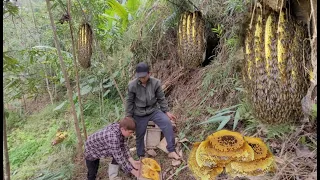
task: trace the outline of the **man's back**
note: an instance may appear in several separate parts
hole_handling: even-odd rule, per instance
[[[103,157],[111,156],[110,148],[113,142],[114,143],[119,142],[124,143],[124,138],[121,134],[120,128],[118,123],[112,123],[112,124],[89,136],[86,142],[85,147],[86,145],[85,151],[85,155],[87,159],[91,160],[95,159],[99,159]]]

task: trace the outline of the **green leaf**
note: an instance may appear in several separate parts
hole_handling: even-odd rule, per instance
[[[206,121],[200,123],[197,125],[212,123],[220,122],[226,120],[226,119],[230,120],[230,116],[218,116],[220,117],[216,117],[210,118]]]
[[[225,111],[236,108],[237,107],[242,105],[240,104],[239,104],[232,106],[218,111],[215,113],[220,113],[224,111]]]
[[[3,68],[4,72],[9,72],[7,71],[13,72],[17,72],[15,73],[21,72],[24,68],[24,67],[20,65],[18,60],[8,55],[6,54],[8,53],[3,53]]]
[[[107,3],[113,10],[121,19],[128,19],[128,14],[127,10],[117,1],[115,0],[108,0]]]
[[[117,77],[120,72],[121,71],[117,71],[113,73],[110,78],[113,78]]]
[[[82,95],[85,95],[89,93],[92,89],[92,87],[88,85],[87,85],[83,87],[82,87],[80,91],[81,96]]]
[[[56,8],[59,4],[59,2],[54,2],[52,6],[51,7],[52,10]]]
[[[64,105],[69,101],[65,101],[62,103],[53,110],[53,111],[57,111],[64,107]]]
[[[73,96],[73,102],[76,106],[78,103],[78,93],[74,93]]]
[[[65,81],[65,80],[62,76],[60,79],[60,84],[64,83]]]
[[[75,105],[76,113],[78,120],[80,117],[80,107],[78,103],[76,104]]]
[[[305,145],[306,143],[306,137],[304,136],[303,135],[300,139],[301,144]]]
[[[93,78],[88,79],[88,83],[93,83],[97,81],[97,78],[95,77],[91,77]]]
[[[107,2],[108,4],[113,10],[120,18],[122,22],[121,31],[123,31],[127,29],[128,21],[128,12],[120,3],[115,0],[108,0]]]
[[[128,0],[125,5],[131,15],[135,16],[137,10],[138,10],[141,3],[140,0]]]
[[[107,90],[103,95],[103,97],[107,96],[110,92],[110,90]]]
[[[115,106],[115,112],[118,120],[119,118],[120,120],[120,115],[118,106]]]
[[[217,130],[222,130],[220,129],[224,128],[224,126],[228,123],[231,118],[230,114],[229,116],[225,116],[225,118],[220,124]]]
[[[245,92],[247,91],[243,88],[238,87],[236,88],[235,89],[241,92]]]
[[[4,114],[5,114],[5,118],[8,119],[9,117],[9,112],[5,111]]]
[[[317,116],[317,104],[313,104],[312,109],[312,117],[314,120]]]
[[[113,82],[111,81],[106,84],[103,84],[103,88],[108,88],[113,86]]]
[[[110,10],[106,10],[105,13],[101,14],[101,16],[99,17],[104,18],[108,21],[117,21],[118,19],[114,17],[114,13],[114,12]],[[110,11],[113,12],[113,13],[110,13]]]
[[[101,90],[101,88],[98,84],[98,86],[93,87],[91,92],[93,93],[98,92],[102,91]]]
[[[128,20],[127,19],[123,19],[121,29],[122,32],[126,30],[128,25]]]
[[[233,129],[234,131],[236,127],[240,118],[240,114],[241,108],[238,108],[235,115],[234,120],[233,127]]]
[[[232,111],[229,110],[225,111],[224,111],[217,114],[212,117],[216,117],[223,116],[223,115],[235,112],[236,111]]]
[[[10,65],[14,65],[18,64],[18,60],[9,56],[8,56],[4,54],[3,57],[4,60],[6,64]]]
[[[18,15],[19,11],[19,7],[14,4],[13,3],[9,1],[5,1],[3,4],[3,15],[6,15],[4,14],[9,13],[9,15],[14,16]]]

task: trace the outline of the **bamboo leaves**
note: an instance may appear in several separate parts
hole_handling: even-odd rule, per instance
[[[220,123],[217,129],[218,130],[220,130],[224,128],[228,122],[232,119],[233,115],[234,114],[235,114],[233,120],[233,129],[234,131],[240,119],[240,116],[242,112],[242,104],[238,104],[233,106],[214,112],[210,111],[208,112],[214,115],[207,120],[198,124],[198,125],[212,123]],[[231,110],[234,109],[237,108],[237,110]]]

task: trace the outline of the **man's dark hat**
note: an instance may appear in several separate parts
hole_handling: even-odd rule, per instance
[[[138,78],[147,76],[147,75],[149,72],[149,67],[145,62],[141,62],[137,64],[136,69],[136,77],[138,77]]]

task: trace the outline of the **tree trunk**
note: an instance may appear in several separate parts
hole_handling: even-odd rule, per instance
[[[53,32],[55,45],[57,49],[58,54],[61,67],[65,80],[65,84],[67,89],[69,101],[71,105],[71,110],[73,115],[75,128],[78,141],[78,152],[82,151],[82,149],[83,143],[79,126],[78,119],[76,113],[75,106],[73,101],[73,97],[72,93],[73,93],[71,88],[69,79],[64,62],[62,56],[59,43],[57,34],[56,29],[52,15],[51,10],[50,0],[46,0],[47,8],[49,15]]]
[[[3,152],[4,168],[5,174],[4,179],[6,180],[10,180],[10,167],[8,151],[7,138],[6,123],[4,107],[3,105]]]
[[[24,111],[25,115],[27,112],[27,108],[26,105],[27,107],[26,102],[25,94],[23,94],[23,101]]]
[[[54,84],[54,90],[55,98],[57,98],[57,86],[58,85]]]
[[[21,117],[22,115],[24,118],[25,114],[24,111],[25,113],[23,102],[23,98],[21,98],[20,101],[20,112],[19,112]]]
[[[79,79],[78,70],[78,66],[76,58],[76,47],[74,39],[72,23],[72,19],[70,11],[71,11],[71,2],[72,1],[68,0],[68,13],[70,18],[69,21],[69,26],[71,35],[72,43],[73,59],[76,75],[76,83],[78,96],[78,100],[80,111],[80,120],[82,123],[83,127],[83,131],[85,139],[86,141],[87,139],[87,134],[86,129],[85,122],[83,114],[83,110],[81,97],[79,81],[80,81]]]
[[[50,90],[50,86],[48,78],[48,76],[45,66],[45,64],[43,64],[43,68],[45,75],[46,85],[47,89],[50,99],[52,106],[53,104],[53,98],[52,94]]]
[[[99,100],[100,112],[100,116],[102,116],[102,107],[101,102],[102,98],[101,91],[98,92],[99,96]]]
[[[102,114],[104,114],[104,98],[103,85],[103,79],[100,84],[100,89],[102,97],[101,100],[102,101],[101,104],[102,110]]]

